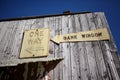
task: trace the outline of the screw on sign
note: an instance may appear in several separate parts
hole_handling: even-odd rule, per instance
[[[48,28],[44,28],[40,29],[36,29],[30,30],[25,31],[22,45],[20,56],[20,58],[25,58],[34,57],[38,57],[47,56],[49,52],[48,53],[49,49],[49,43],[50,39],[49,35],[50,37],[50,32]]]

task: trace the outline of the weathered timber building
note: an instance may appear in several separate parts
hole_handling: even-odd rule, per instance
[[[0,80],[120,80],[120,59],[118,55],[117,49],[111,34],[107,21],[103,12],[81,12],[79,13],[68,13],[52,15],[42,16],[28,17],[9,19],[0,20]],[[85,31],[93,30],[101,28],[107,28],[109,32],[110,38],[110,40],[94,41],[69,42],[57,44],[52,41],[50,41],[49,50],[49,55],[46,57],[28,58],[20,59],[19,57],[21,49],[24,32],[26,30],[45,28],[49,28],[50,30],[50,38],[52,38],[57,35],[80,32]]]

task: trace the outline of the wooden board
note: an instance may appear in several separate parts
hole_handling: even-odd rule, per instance
[[[10,21],[4,21],[0,22],[0,66],[2,66],[0,69],[0,80],[41,80],[46,78],[50,78],[52,80],[120,80],[120,61],[118,53],[117,48],[112,37],[107,21],[103,12],[94,12],[96,13],[75,14],[74,13],[70,14],[54,16],[50,16],[37,18],[27,19],[14,20]],[[50,41],[50,45],[49,54],[46,58],[37,58],[23,59],[19,59],[19,55],[21,50],[22,39],[24,35],[23,34],[25,30],[33,30],[37,28],[38,29],[45,28],[49,28],[50,30],[50,37],[51,39],[57,35],[61,35],[73,33],[90,31],[99,29],[103,28],[107,28],[109,34],[110,40],[94,41],[70,42],[57,44],[52,41]],[[58,57],[62,57],[64,58],[58,65],[52,66],[56,63],[55,61],[60,58]],[[3,67],[4,66],[14,66],[11,64],[23,64],[17,66],[11,67]],[[54,61],[52,59],[56,58]],[[29,64],[24,64],[22,63],[27,63]],[[40,62],[38,61],[42,61],[42,63]],[[48,61],[45,63],[43,62]]]
[[[50,34],[49,29],[45,28],[47,29],[41,29],[27,30],[25,31],[22,45],[20,56],[20,58],[36,57],[47,56],[49,52],[49,48]]]
[[[103,28],[95,30],[90,31],[86,31],[82,32],[72,33],[60,35],[57,35],[51,40],[57,43],[58,44],[62,42],[73,42],[86,41],[96,41],[105,40],[109,40],[110,39],[109,34],[107,28],[105,28],[101,29]]]

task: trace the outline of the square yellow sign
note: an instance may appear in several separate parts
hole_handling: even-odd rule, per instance
[[[49,48],[50,34],[50,30],[47,28],[42,28],[44,29],[39,29],[27,30],[25,31],[22,45],[20,56],[20,58],[24,58],[35,57],[47,56],[49,52]]]

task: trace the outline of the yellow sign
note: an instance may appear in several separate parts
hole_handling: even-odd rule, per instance
[[[83,41],[90,41],[103,40],[109,40],[110,38],[107,28],[102,28],[104,29],[99,29],[95,30],[87,31],[75,33],[66,34],[62,35],[58,35],[53,38],[52,41],[53,41],[59,44],[59,43],[64,42],[70,42]]]
[[[49,52],[47,51],[49,51],[49,47],[50,35],[50,30],[46,28],[44,29],[39,29],[29,30],[25,31],[22,45],[20,56],[20,58],[32,57],[47,56]]]

